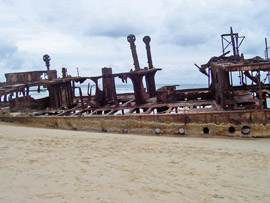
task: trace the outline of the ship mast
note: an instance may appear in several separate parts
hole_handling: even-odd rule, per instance
[[[232,49],[234,58],[235,57],[239,57],[239,47],[240,47],[242,43],[245,38],[245,36],[239,36],[239,34],[238,33],[234,33],[232,27],[230,27],[230,33],[228,34],[223,34],[221,35],[222,45],[222,51],[223,55],[225,53],[227,48],[231,45],[233,50]]]

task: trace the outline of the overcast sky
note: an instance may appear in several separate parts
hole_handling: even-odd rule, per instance
[[[270,0],[264,0],[136,0],[57,0],[0,0],[0,82],[5,81],[4,73],[13,72],[39,70],[47,70],[42,58],[45,53],[51,55],[51,69],[56,69],[61,77],[61,68],[66,66],[69,74],[75,76],[77,66],[81,76],[96,76],[101,74],[101,67],[113,67],[113,73],[128,71],[134,68],[129,45],[126,38],[128,34],[133,34],[137,37],[136,44],[141,69],[147,65],[145,45],[141,39],[146,35],[151,36],[151,48],[154,67],[164,69],[157,73],[157,83],[179,84],[186,83],[198,84],[207,82],[206,76],[202,75],[194,65],[195,62],[200,65],[205,63],[213,56],[222,55],[220,34],[229,33],[231,25],[234,31],[247,37],[240,48],[240,52],[245,54],[246,58],[258,55],[264,58],[264,40],[267,36],[270,44],[270,24],[269,19]]]

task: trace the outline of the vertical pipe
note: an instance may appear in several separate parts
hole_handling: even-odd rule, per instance
[[[27,86],[27,96],[29,96],[29,86]]]
[[[233,30],[231,26],[230,28],[231,34],[230,32],[231,36],[231,40],[233,48],[233,55],[236,56],[236,51],[235,44]]]
[[[261,75],[259,70],[259,76],[258,74],[259,78],[259,85],[258,83],[259,87],[259,108],[261,108],[262,110],[263,106],[263,99],[262,92],[261,79]]]
[[[268,51],[267,42],[267,38],[265,38],[265,48],[266,46],[265,53],[265,58],[268,59]]]
[[[155,72],[151,73],[152,72],[148,72],[145,77],[146,81],[147,89],[148,95],[149,93],[150,98],[155,96],[156,94],[156,89],[154,75],[155,77]],[[153,69],[154,68],[153,66],[151,54],[150,45],[151,38],[149,36],[145,36],[143,39],[143,40],[146,45],[147,57],[148,61],[148,65],[149,69]]]
[[[239,82],[241,86],[241,80],[242,82],[241,75],[241,71],[239,71],[239,76],[238,76],[240,81]]]
[[[241,71],[242,83],[243,86],[244,84],[244,76],[243,71]]]
[[[72,88],[73,92],[73,98],[75,98],[75,82],[76,81],[72,80],[72,86],[73,90]]]
[[[153,66],[151,54],[150,45],[151,38],[149,36],[145,36],[143,39],[143,40],[146,45],[147,57],[148,61],[148,65],[149,69],[153,69]]]
[[[244,84],[244,80],[243,71],[240,71],[241,77],[241,83],[243,87]]]
[[[134,63],[135,69],[137,71],[141,70],[140,69],[138,58],[136,50],[136,47],[134,41],[135,43],[136,37],[134,35],[130,34],[127,38],[127,40],[130,44],[130,46],[131,50]]]
[[[253,79],[251,84],[252,86],[252,92],[254,98],[254,90],[253,83],[254,85],[253,81]],[[251,71],[251,75],[253,78],[253,71]]]
[[[50,72],[50,61],[51,59],[49,55],[47,54],[43,56],[43,61],[45,62],[47,69],[48,80],[51,80],[52,78]]]
[[[235,38],[236,42],[236,55],[239,56],[239,52],[238,41],[238,37],[239,39],[238,34],[237,32],[236,36],[236,40]]]
[[[230,74],[231,86],[233,86],[233,82],[232,73],[231,71]]]
[[[77,75],[79,78],[79,68],[77,66],[76,70],[77,68]]]
[[[210,86],[210,69],[208,69],[208,89]]]
[[[71,106],[73,103],[73,96],[71,86],[71,82],[68,82],[68,87],[69,99]]]

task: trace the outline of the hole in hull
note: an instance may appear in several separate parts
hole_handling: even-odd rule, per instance
[[[203,130],[203,134],[209,134],[209,128],[208,127],[204,127]]]
[[[231,126],[232,127],[229,127],[228,131],[231,133],[235,133],[235,128]]]
[[[249,126],[243,126],[241,130],[242,134],[246,134],[245,135],[249,134],[251,130]]]

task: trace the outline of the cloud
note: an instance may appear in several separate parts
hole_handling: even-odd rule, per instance
[[[123,22],[125,23],[120,23],[116,22],[114,23],[110,23],[105,26],[94,25],[90,28],[85,32],[86,36],[102,36],[114,38],[125,37],[131,33],[133,33],[137,35],[142,33],[140,32],[142,32],[139,27],[136,27],[136,25],[133,25],[129,23]]]
[[[270,2],[266,0],[207,0],[203,1],[169,0],[165,1],[161,0],[131,0],[83,0],[77,1],[67,0],[63,1],[47,0],[27,0],[23,1],[15,0],[6,1],[0,0],[1,24],[0,36],[2,36],[0,48],[1,60],[1,74],[12,71],[44,69],[43,54],[48,53],[52,59],[52,68],[59,70],[64,66],[70,69],[68,73],[76,75],[76,67],[80,68],[80,72],[89,76],[101,74],[100,68],[107,66],[113,68],[113,72],[129,71],[133,66],[129,45],[125,37],[130,34],[135,34],[137,39],[136,44],[141,67],[147,65],[144,43],[140,40],[146,35],[150,35],[152,39],[151,43],[153,63],[157,67],[163,68],[160,79],[175,83],[188,82],[187,77],[195,80],[192,73],[200,74],[194,66],[194,62],[200,65],[208,61],[213,55],[217,56],[221,54],[221,43],[220,34],[229,33],[230,26],[241,35],[245,35],[246,39],[240,48],[240,52],[244,52],[246,56],[263,55],[264,45],[264,38],[270,35],[269,11]],[[202,75],[200,80],[206,81]]]
[[[16,45],[9,41],[5,39],[0,39],[0,74],[1,74],[0,78],[3,82],[4,78],[4,74],[7,72],[11,72],[18,69],[19,67],[20,69],[23,62],[23,61],[19,55],[18,52]]]
[[[0,39],[0,63],[1,69],[5,69],[7,68],[10,70],[14,70],[21,66],[21,65],[23,61],[20,57],[19,55],[17,46],[11,42],[5,39]]]

